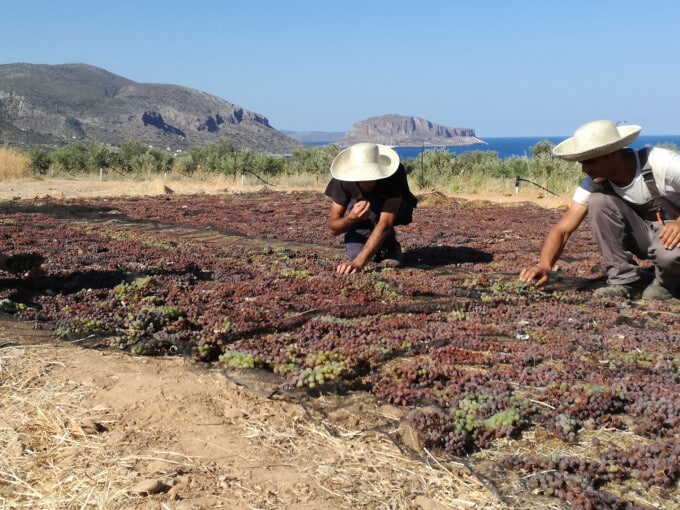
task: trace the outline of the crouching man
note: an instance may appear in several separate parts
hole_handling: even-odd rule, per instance
[[[572,204],[546,237],[537,265],[523,269],[519,278],[526,282],[535,281],[538,286],[544,284],[570,236],[587,215],[595,238],[604,261],[608,285],[594,291],[596,297],[619,297],[665,300],[677,297],[680,283],[680,153],[658,147],[636,151],[627,147],[638,135],[641,129],[637,126],[616,126],[612,121],[594,121],[577,128],[573,136],[554,147],[554,155],[568,161],[578,161],[586,175],[574,194]],[[655,270],[655,279],[645,287],[636,259],[651,260]]]
[[[372,260],[384,266],[399,267],[403,261],[403,254],[394,229],[395,225],[410,223],[413,209],[417,201],[409,189],[406,173],[397,153],[389,147],[372,143],[359,143],[339,153],[331,164],[331,179],[324,193],[332,200],[327,230],[333,235],[343,234],[348,260],[337,265],[336,273],[345,275],[361,271]]]

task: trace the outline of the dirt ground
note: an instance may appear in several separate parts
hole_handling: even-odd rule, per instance
[[[248,374],[218,372],[183,358],[134,357],[120,352],[86,349],[76,343],[61,342],[6,315],[0,322],[0,448],[6,459],[0,470],[0,508],[201,509],[274,509],[363,508],[464,509],[531,508],[520,504],[509,506],[482,477],[478,476],[464,461],[439,460],[412,440],[401,409],[385,406],[363,395],[335,400],[330,396],[320,397],[314,407],[290,394],[277,392],[264,378],[250,379]],[[232,183],[47,180],[4,181],[0,187],[0,200],[51,196],[60,199],[81,197],[136,196],[169,193],[224,193],[249,191]],[[570,197],[554,197],[527,190],[518,195],[460,196],[466,199],[524,203],[531,201],[550,208],[567,206]],[[397,437],[412,448],[407,451],[392,439]],[[554,499],[544,508],[563,508]]]
[[[0,188],[0,200],[7,200],[25,198],[42,198],[47,196],[63,199],[85,197],[105,197],[144,196],[168,193],[192,194],[233,193],[260,190],[263,184],[256,182],[242,184],[229,180],[203,181],[199,180],[147,181],[108,181],[73,179],[47,179],[37,178],[33,179],[10,180],[2,181]],[[456,198],[468,200],[485,200],[493,202],[512,203],[532,202],[544,207],[555,208],[569,206],[570,196],[557,196],[546,193],[537,188],[521,187],[519,194],[486,193],[482,196],[477,194],[456,194]],[[324,191],[320,188],[315,191]]]

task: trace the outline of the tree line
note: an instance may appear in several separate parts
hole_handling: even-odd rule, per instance
[[[270,155],[237,148],[228,139],[209,146],[195,147],[183,152],[173,153],[129,139],[117,147],[95,142],[77,142],[54,149],[34,148],[28,152],[31,169],[35,174],[57,176],[61,174],[81,175],[102,172],[115,173],[132,178],[157,174],[164,175],[168,174],[194,176],[220,175],[235,179],[246,174],[253,174],[262,180],[282,183],[293,176],[304,176],[317,183],[328,181],[330,164],[342,148],[334,144],[322,146],[304,146],[297,148],[288,156]],[[456,154],[443,149],[424,150],[419,156],[402,161],[413,185],[420,190],[436,190],[448,192],[476,192],[488,185],[490,181],[504,182],[505,189],[514,186],[521,179],[557,193],[569,193],[582,177],[580,165],[555,158],[552,154],[553,144],[546,140],[538,143],[531,148],[529,156],[500,158],[497,152],[476,150]]]

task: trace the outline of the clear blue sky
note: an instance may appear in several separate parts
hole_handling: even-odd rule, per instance
[[[676,0],[568,0],[470,0],[466,1],[444,0],[191,0],[113,0],[4,0],[1,6],[0,63],[24,62],[38,64],[87,63],[138,82],[174,84],[202,90],[267,117],[275,129],[301,131],[348,131],[354,122],[389,113],[418,116],[449,127],[475,128],[478,136],[568,136],[582,123],[601,118],[642,125],[642,134],[680,134],[680,67],[677,36],[680,31],[680,3]]]

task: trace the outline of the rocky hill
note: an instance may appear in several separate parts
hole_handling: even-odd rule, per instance
[[[474,129],[466,128],[452,128],[439,125],[418,117],[389,114],[381,116],[372,117],[354,124],[344,137],[336,142],[338,145],[347,146],[362,142],[371,142],[394,146],[418,146],[422,145],[439,146],[486,144],[481,140],[476,138]]]
[[[235,147],[276,154],[288,153],[301,143],[270,127],[267,118],[209,94],[197,90],[174,85],[138,83],[96,67],[84,64],[40,65],[19,63],[0,65],[0,143],[15,146],[58,145],[77,141],[99,141],[107,144],[118,145],[125,140],[132,139],[147,144],[174,150],[210,144],[229,138]]]

